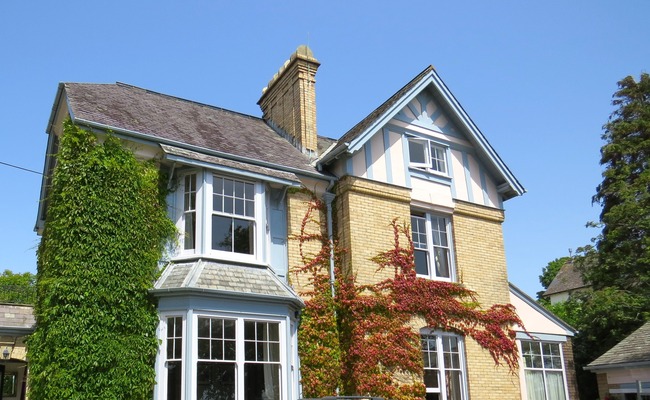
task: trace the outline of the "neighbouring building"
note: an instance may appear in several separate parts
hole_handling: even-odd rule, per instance
[[[598,358],[585,367],[585,369],[597,374],[598,390],[601,399],[619,399],[650,400],[650,322],[647,322],[639,328]]]
[[[32,306],[16,304],[0,304],[0,400],[24,400],[26,393],[27,363],[25,341],[26,337],[33,332],[35,323]]]
[[[170,176],[169,214],[180,232],[179,243],[152,292],[157,298],[160,321],[155,399],[262,399],[295,400],[301,398],[297,330],[303,299],[298,295],[308,282],[291,273],[301,261],[297,242],[287,239],[299,233],[310,195],[303,188],[324,200],[328,211],[316,216],[347,251],[343,259],[362,283],[374,283],[383,278],[369,259],[392,246],[391,220],[396,219],[412,224],[417,274],[423,278],[459,282],[477,293],[482,306],[509,303],[522,294],[509,287],[503,241],[504,202],[526,192],[432,67],[425,69],[336,141],[317,135],[315,77],[320,64],[307,46],[300,46],[270,81],[260,97],[261,118],[187,100],[120,83],[110,84],[60,83],[47,131],[49,138],[47,154],[55,154],[64,119],[68,119],[101,135],[108,130],[133,145],[138,157],[157,160]],[[507,367],[496,367],[490,354],[471,339],[423,326],[420,333],[431,345],[422,351],[430,360],[429,373],[440,378],[427,383],[427,400],[575,398],[567,385],[570,329],[535,308],[524,320],[552,319],[531,337],[520,338],[524,356],[531,360],[531,379],[545,388],[547,397],[530,396],[525,388],[533,382],[510,373]],[[37,228],[41,230],[48,202],[42,201]],[[49,177],[57,158],[47,157],[44,170]],[[43,185],[43,199],[47,199],[47,176]],[[531,306],[524,299],[518,309]]]
[[[575,293],[588,288],[589,286],[583,280],[582,274],[576,265],[571,261],[567,261],[560,269],[549,285],[543,296],[549,300],[551,304],[555,304],[566,301]]]

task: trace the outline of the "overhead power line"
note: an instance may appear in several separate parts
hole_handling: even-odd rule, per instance
[[[36,171],[22,167],[8,163],[0,161],[0,164],[10,167],[18,169],[29,172],[40,175],[44,175],[40,172]]]

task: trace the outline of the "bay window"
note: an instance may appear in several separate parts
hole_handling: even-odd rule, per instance
[[[527,400],[566,400],[565,377],[563,359],[560,343],[555,342],[521,341],[523,364],[526,386]]]
[[[170,400],[178,400],[190,398],[200,399],[251,400],[277,400],[286,399],[285,388],[282,382],[287,382],[285,335],[283,331],[286,325],[282,319],[269,320],[238,316],[196,315],[188,320],[188,324],[184,326],[182,317],[169,316],[165,318],[167,337],[165,341],[165,365],[166,373],[161,381],[166,394],[163,398]],[[183,341],[185,331],[187,337],[192,339],[189,344]]]
[[[260,182],[250,181],[233,177],[217,175],[206,171],[194,171],[179,177],[181,184],[177,197],[177,227],[181,233],[181,237],[178,256],[185,257],[200,255],[221,259],[246,262],[264,262],[265,232],[261,227],[266,225],[264,186]]]
[[[426,387],[426,400],[462,400],[466,399],[466,379],[463,344],[462,338],[456,335],[444,333],[427,333],[421,335],[421,346],[424,365],[424,383]]]
[[[415,270],[418,275],[432,279],[450,280],[454,280],[455,274],[453,263],[450,228],[451,230],[451,226],[449,218],[442,216],[426,213],[412,212],[411,217],[412,238],[414,247]]]

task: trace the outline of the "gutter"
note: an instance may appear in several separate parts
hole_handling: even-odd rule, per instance
[[[289,297],[238,292],[223,291],[203,288],[194,288],[185,287],[181,288],[150,289],[148,292],[158,297],[171,297],[187,295],[193,295],[224,299],[232,301],[233,297],[238,298],[253,300],[257,302],[263,300],[270,303],[287,304],[292,304],[300,308],[304,308],[305,305],[303,301],[297,297]]]

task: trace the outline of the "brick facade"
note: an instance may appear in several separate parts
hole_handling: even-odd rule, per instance
[[[410,190],[405,188],[352,176],[346,176],[339,181],[336,187],[335,212],[335,228],[340,246],[347,251],[343,256],[343,265],[350,267],[352,273],[356,274],[358,284],[369,284],[376,283],[390,276],[391,270],[384,273],[377,272],[377,265],[370,260],[383,251],[391,249],[393,245],[393,233],[390,224],[395,218],[400,223],[408,223],[410,219]]]
[[[510,303],[502,228],[501,224],[504,220],[504,214],[502,210],[487,207],[467,202],[457,201],[452,218],[453,241],[455,253],[455,261],[458,273],[458,281],[477,293],[479,302],[484,309],[496,304],[506,304]],[[470,399],[494,398],[517,399],[521,397],[519,378],[511,373],[506,366],[496,366],[489,352],[483,349],[474,340],[466,339],[467,370]]]

